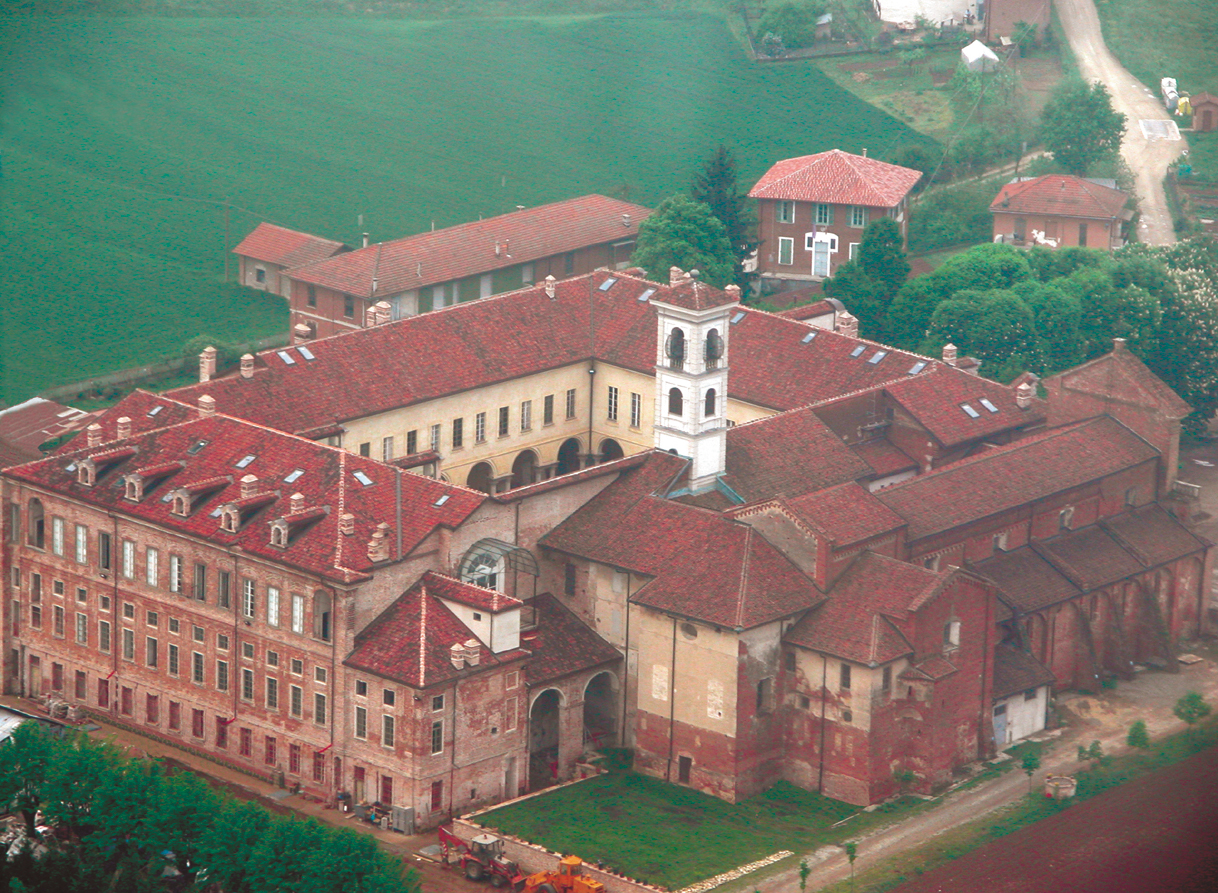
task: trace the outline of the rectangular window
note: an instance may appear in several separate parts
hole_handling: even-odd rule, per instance
[[[289,711],[292,716],[298,718],[302,716],[303,708],[303,691],[300,686],[292,685],[290,688],[290,696]]]
[[[121,572],[123,577],[127,579],[133,579],[135,574],[135,554],[136,546],[133,540],[123,540],[121,547]]]
[[[778,265],[793,265],[793,253],[794,239],[786,237],[779,237]]]
[[[229,690],[229,665],[227,661],[219,660],[216,663],[216,691],[225,692]]]
[[[104,653],[109,653],[111,649],[111,624],[107,621],[99,621],[98,627],[99,629],[99,650]]]
[[[508,731],[514,731],[517,727],[518,701],[517,697],[508,697],[505,702],[505,729]]]
[[[463,418],[457,418],[452,421],[452,447],[454,450],[463,448]]]
[[[532,400],[526,400],[521,402],[520,409],[520,431],[525,432],[530,431],[532,426],[532,418],[531,414]]]
[[[30,577],[30,590],[31,602],[35,604],[41,603],[42,589],[42,575],[37,573],[32,573]]]
[[[148,724],[155,724],[159,723],[159,697],[156,695],[148,694],[146,697],[146,720]]]
[[[274,587],[268,587],[266,593],[266,605],[267,621],[270,626],[277,627],[280,625],[280,592],[278,588]]]
[[[327,683],[328,677],[326,668],[316,665],[314,673],[315,682],[323,685]]]
[[[134,634],[133,630],[127,629],[122,629],[122,656],[125,660],[134,661]]]
[[[777,201],[775,204],[775,220],[779,223],[794,223],[795,209],[793,201]]]
[[[288,772],[296,775],[300,774],[301,764],[301,745],[293,743],[289,745],[289,749]]]
[[[277,667],[279,666],[279,656],[278,652],[268,650],[266,654],[266,659],[268,666]]]
[[[99,708],[109,708],[109,703],[110,689],[109,680],[105,679],[98,679],[98,689],[97,700]]]
[[[271,736],[265,736],[264,751],[264,762],[268,765],[275,765],[277,758],[277,741],[275,737]]]
[[[362,706],[356,706],[355,711],[355,729],[354,734],[357,739],[366,739],[367,735],[367,709]]]
[[[299,634],[304,634],[305,618],[305,600],[303,595],[299,594],[292,594],[291,599],[291,626],[292,632]]]
[[[1080,223],[1078,226],[1078,247],[1086,247],[1088,238],[1088,223]]]
[[[576,568],[575,564],[571,562],[567,562],[564,567],[564,593],[573,597],[576,593]]]
[[[82,605],[87,603],[87,589],[78,587],[76,590],[76,602]]]
[[[244,577],[242,581],[243,591],[243,596],[242,607],[243,615],[248,619],[253,619],[255,615],[256,604],[255,583],[253,580]]]
[[[180,671],[180,653],[179,646],[171,643],[168,647],[168,671],[171,676],[178,676]]]
[[[866,226],[868,217],[867,208],[862,206],[851,206],[850,213],[850,227],[860,229]]]
[[[206,565],[199,563],[194,564],[193,583],[193,598],[199,601],[206,601],[207,583],[207,570]]]
[[[84,645],[88,645],[88,615],[83,613],[75,613],[75,638],[77,644]]]
[[[395,747],[395,718],[385,714],[382,718],[382,746],[390,748]]]
[[[631,393],[630,422],[630,427],[635,428],[640,427],[641,421],[641,395],[638,393]]]
[[[308,285],[306,299],[308,307],[317,307],[317,298],[316,287],[313,285]]]
[[[52,517],[52,550],[55,555],[64,556],[65,524],[62,518]]]
[[[203,627],[197,626],[192,626],[192,635],[193,641],[201,643],[205,641],[205,631]]]
[[[36,630],[40,630],[42,627],[42,619],[41,608],[37,605],[32,605],[31,610],[30,627]]]
[[[231,608],[231,574],[227,571],[218,571],[217,605],[221,608]]]
[[[241,728],[239,731],[239,752],[241,756],[248,757],[252,756],[252,730],[248,728]]]
[[[242,668],[241,673],[241,699],[251,703],[254,699],[254,690],[255,682],[253,670],[248,668]]]
[[[192,652],[192,681],[197,684],[203,684],[205,680],[204,665],[204,654],[197,652]]]
[[[192,709],[192,725],[191,732],[193,737],[197,739],[203,739],[204,735],[204,723],[205,719],[203,710],[199,709]]]
[[[169,701],[168,714],[168,729],[175,731],[180,731],[181,725],[181,706],[180,702]]]
[[[346,319],[354,318],[355,308],[354,298],[349,295],[343,295],[343,314]]]
[[[607,415],[608,420],[616,421],[618,417],[619,388],[615,386],[608,386]]]
[[[266,708],[272,710],[278,710],[278,680],[269,676],[266,680]]]
[[[432,712],[439,712],[443,710],[444,706],[444,695],[437,695],[433,696],[431,706]]]
[[[543,400],[543,425],[549,425],[553,424],[554,418],[554,395],[546,395]]]
[[[98,536],[98,566],[100,571],[109,571],[112,567],[112,541],[110,532],[99,531]]]
[[[86,564],[88,560],[87,548],[88,546],[88,531],[86,526],[78,524],[75,527],[75,559],[77,563]]]
[[[362,457],[371,457],[371,442],[364,442],[359,444],[358,449],[359,455]]]
[[[432,755],[443,753],[443,739],[444,727],[443,720],[437,720],[432,723],[431,732],[431,746],[430,751]]]
[[[849,690],[851,687],[851,666],[843,662],[840,666],[840,681],[839,688],[843,690]]]
[[[857,242],[850,242],[848,250],[848,260],[855,260],[860,244]]]
[[[478,412],[475,417],[475,443],[484,443],[486,439],[486,412]]]
[[[498,408],[498,436],[503,437],[508,436],[510,432],[510,408],[506,406]]]
[[[394,458],[394,442],[395,438],[392,436],[382,437],[382,461],[389,462]]]
[[[146,624],[151,627],[158,627],[159,623],[159,616],[158,612],[152,611],[146,611]]]
[[[215,744],[217,748],[224,749],[227,747],[227,733],[228,725],[224,718],[217,716],[215,719]]]
[[[396,692],[392,689],[383,689],[383,704],[390,706],[394,706],[396,699]]]
[[[15,599],[11,601],[11,636],[19,636],[21,632],[21,604],[19,600]]]
[[[109,612],[111,609],[111,600],[109,596],[103,595],[99,597],[99,607],[101,611]]]
[[[221,651],[228,651],[230,648],[230,639],[228,635],[221,634],[217,634],[217,649]]]
[[[120,690],[120,703],[119,707],[120,711],[123,715],[130,716],[133,714],[133,688],[126,686],[122,686]]]
[[[159,666],[159,642],[156,638],[150,637],[146,637],[146,666],[154,669]]]
[[[356,680],[355,685],[355,694],[359,697],[367,697],[367,682],[364,680]]]
[[[303,660],[294,658],[290,660],[290,672],[294,675],[298,676],[303,674]]]
[[[576,415],[576,389],[573,388],[566,391],[565,410],[567,420],[574,419]]]
[[[815,224],[822,226],[833,225],[833,205],[821,203],[816,206],[816,211]]]
[[[159,550],[150,546],[146,550],[146,581],[149,586],[159,586]]]
[[[325,725],[327,721],[327,699],[325,694],[319,693],[315,693],[314,698],[314,713],[313,720],[316,725]]]
[[[53,594],[59,597],[63,597],[65,593],[65,583],[61,580],[55,580],[53,583]]]
[[[312,773],[313,781],[317,783],[324,783],[325,777],[325,755],[314,751],[313,758],[313,766]]]
[[[406,445],[406,452],[408,455],[412,455],[418,452],[418,434],[417,430],[411,430],[406,433],[405,443]]]
[[[439,780],[432,783],[431,788],[431,812],[441,811],[443,803],[443,781]]]

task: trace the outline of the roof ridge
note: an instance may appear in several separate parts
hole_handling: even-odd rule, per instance
[[[737,629],[743,628],[745,602],[747,595],[751,555],[753,529],[752,525],[745,525],[745,540],[741,565],[740,580],[737,605],[736,624]]]
[[[418,650],[418,666],[420,687],[424,687],[426,683],[426,653],[427,631],[427,608],[429,597],[425,582],[420,581],[420,593],[421,597]]]

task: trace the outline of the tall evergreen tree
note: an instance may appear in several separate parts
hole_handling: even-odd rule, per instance
[[[744,287],[742,262],[758,247],[754,235],[756,221],[751,209],[746,203],[746,196],[739,191],[736,161],[732,151],[721,144],[707,160],[701,170],[695,175],[691,188],[693,198],[709,207],[713,215],[723,224],[735,258],[735,278],[737,283]]]

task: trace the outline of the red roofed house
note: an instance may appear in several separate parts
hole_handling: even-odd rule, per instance
[[[602,267],[625,268],[632,254],[639,223],[653,212],[648,208],[599,195],[588,195],[368,246],[334,258],[296,267],[291,271],[291,323],[296,337],[323,337],[372,325],[377,319],[374,307],[384,301],[387,318],[397,319],[527,286],[550,275],[563,279]]]
[[[1110,251],[1123,245],[1122,225],[1132,217],[1125,207],[1129,196],[1117,189],[1083,178],[1055,174],[1032,178],[1022,178],[1005,185],[991,204],[990,210],[993,215],[994,241],[1023,246],[1040,245],[1048,247],[1091,247]]]
[[[350,250],[346,245],[340,242],[289,229],[265,222],[260,224],[232,250],[239,258],[238,282],[249,287],[272,292],[290,299],[290,279],[284,275],[285,271],[295,267],[310,264]]]
[[[800,281],[817,280],[831,276],[840,264],[853,257],[867,222],[886,215],[899,222],[903,238],[907,233],[907,197],[923,172],[836,150],[776,162],[751,189],[749,196],[758,200],[758,229],[760,242],[756,269],[763,278]]]

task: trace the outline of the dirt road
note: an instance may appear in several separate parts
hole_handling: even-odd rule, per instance
[[[1141,216],[1138,239],[1151,244],[1172,244],[1176,240],[1162,184],[1167,165],[1187,149],[1187,145],[1157,96],[1127,71],[1106,47],[1093,0],[1056,0],[1055,6],[1083,77],[1102,82],[1112,95],[1114,108],[1127,116],[1127,122],[1122,154],[1134,174]]]

